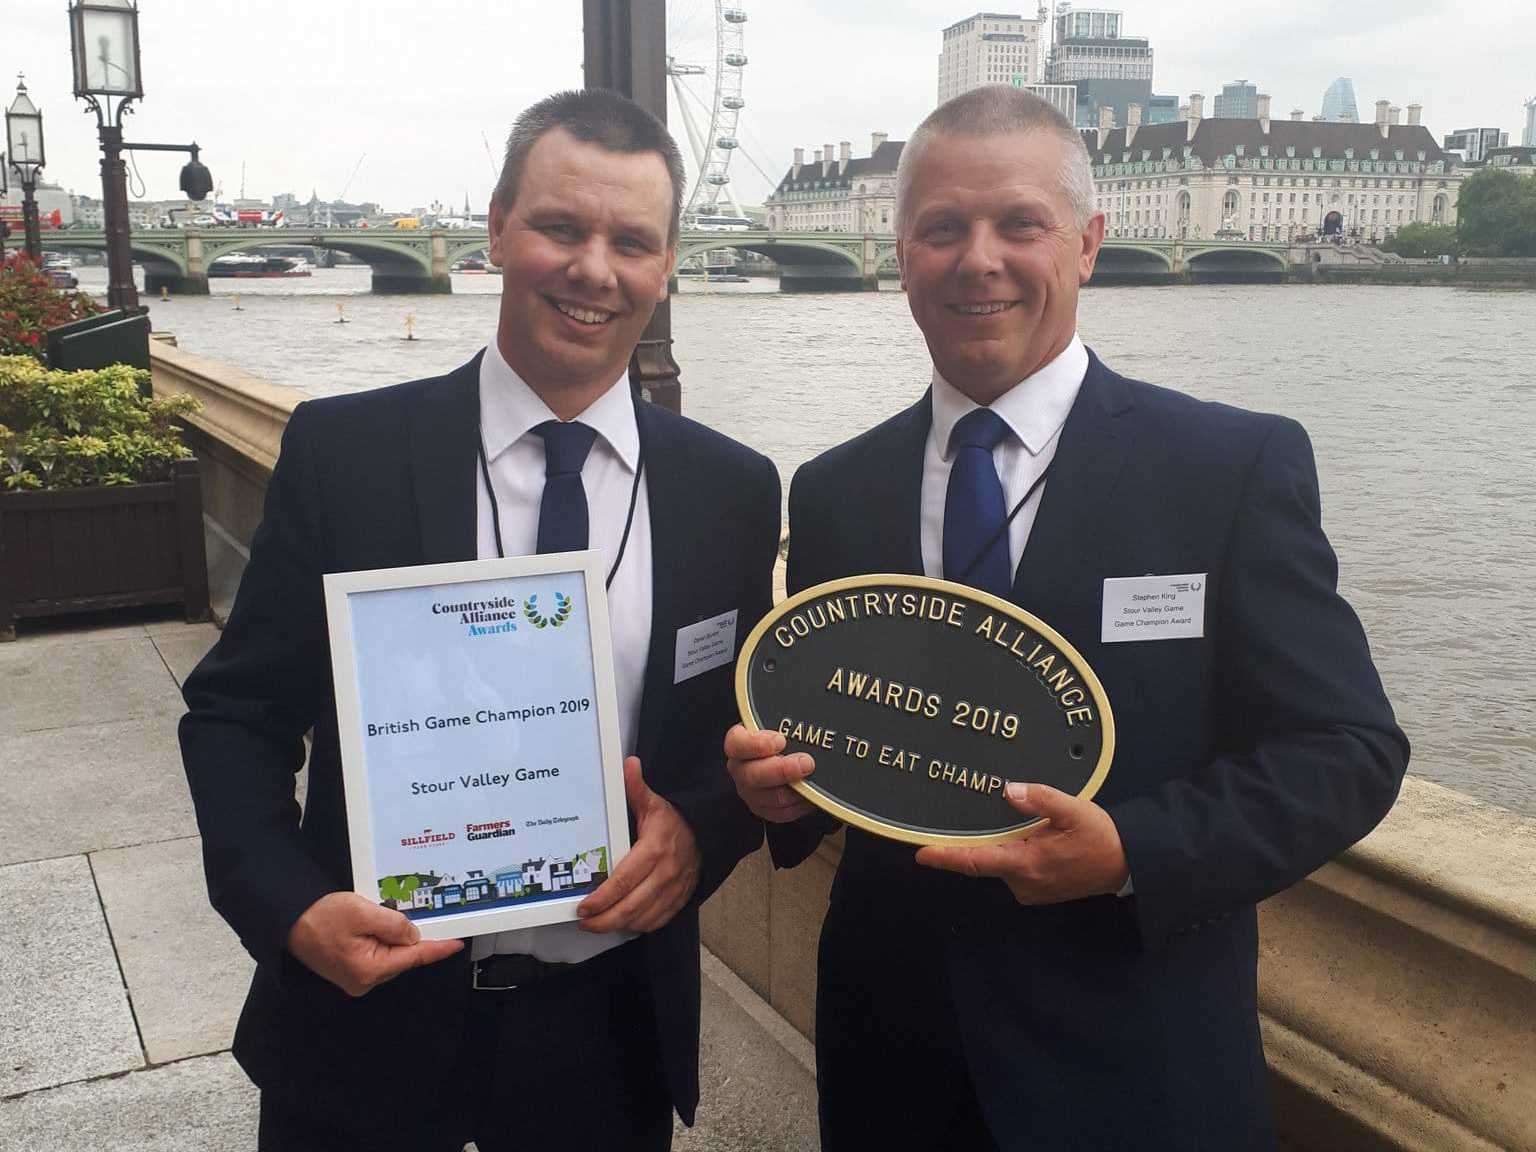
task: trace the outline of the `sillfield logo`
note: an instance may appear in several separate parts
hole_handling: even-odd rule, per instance
[[[400,843],[402,847],[417,848],[452,841],[457,838],[457,834],[453,832],[434,832],[430,827],[419,834],[401,838]]]
[[[505,596],[459,603],[434,603],[431,608],[432,615],[450,619],[467,628],[469,636],[487,636],[517,632],[519,615],[536,629],[559,628],[572,618],[574,607],[573,597],[557,590],[553,595],[553,610],[546,615],[540,608],[539,594],[528,595],[520,607],[515,598]]]

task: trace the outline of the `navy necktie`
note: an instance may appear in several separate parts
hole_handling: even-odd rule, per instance
[[[546,478],[541,500],[537,537],[537,552],[541,554],[583,550],[588,547],[589,527],[587,500],[581,477],[582,467],[594,443],[596,430],[579,422],[545,421],[532,430],[544,440]]]
[[[942,551],[944,576],[1007,599],[1012,585],[1006,524],[1007,510],[1002,485],[993,462],[993,450],[1009,430],[1001,417],[986,407],[969,412],[954,427],[950,440],[952,463],[946,494]]]

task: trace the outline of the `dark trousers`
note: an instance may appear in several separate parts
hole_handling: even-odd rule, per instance
[[[816,1010],[819,1113],[822,1152],[904,1152],[995,1152],[997,1147],[982,1116],[956,1025],[940,948],[909,933],[897,950],[872,948],[864,931],[830,922],[821,939]]]
[[[397,1081],[378,1086],[378,1124],[365,1130],[342,1129],[329,1117],[306,1110],[303,1102],[262,1093],[258,1152],[458,1152],[471,1140],[484,1152],[600,1147],[648,1152],[665,1152],[671,1147],[672,1105],[660,1068],[654,1008],[644,975],[641,949],[634,943],[619,947],[548,981],[510,991],[474,993],[463,1046],[453,1067],[420,1067],[403,1057]],[[418,1106],[422,1097],[436,1101],[428,1108]]]

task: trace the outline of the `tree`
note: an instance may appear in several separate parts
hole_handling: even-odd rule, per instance
[[[1458,199],[1458,233],[1464,251],[1476,255],[1509,257],[1536,256],[1536,180],[1498,169],[1484,169],[1463,182]]]
[[[1419,223],[1409,223],[1400,228],[1379,246],[1382,250],[1412,259],[1436,258],[1443,255],[1460,255],[1461,247],[1457,228],[1453,226]]]

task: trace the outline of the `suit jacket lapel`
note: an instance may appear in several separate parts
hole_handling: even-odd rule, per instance
[[[1074,585],[1076,573],[1093,566],[1095,552],[1109,518],[1109,502],[1131,445],[1131,422],[1122,418],[1133,406],[1124,380],[1110,371],[1090,352],[1090,364],[1077,398],[1065,424],[1037,515],[1014,580],[1013,599],[1027,610],[1056,601]]]
[[[479,371],[482,353],[423,392],[409,433],[412,471],[423,563],[439,563],[476,559],[476,470],[479,447]]]
[[[927,440],[932,424],[932,389],[898,417],[892,430],[889,485],[881,490],[884,497],[871,519],[880,526],[877,550],[880,563],[871,563],[865,570],[921,575],[924,571],[921,542],[922,484]]]
[[[696,546],[698,534],[690,532],[688,483],[699,483],[701,478],[687,476],[686,456],[671,443],[673,433],[650,403],[636,399],[636,415],[644,470],[645,496],[649,503],[652,566],[651,629],[635,752],[649,771],[673,689],[675,633],[688,603],[690,581],[697,579],[696,567],[709,562]]]

